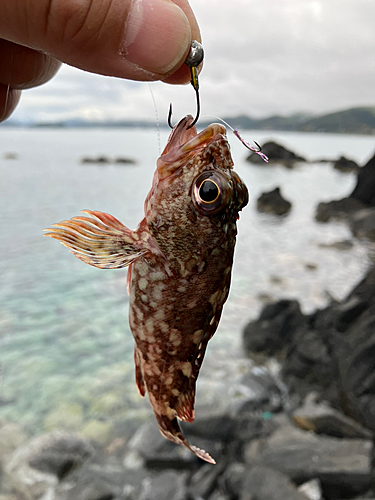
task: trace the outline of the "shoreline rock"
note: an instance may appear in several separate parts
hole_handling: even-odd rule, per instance
[[[375,154],[359,171],[355,188],[349,196],[340,200],[319,203],[316,210],[315,218],[320,222],[327,222],[333,219],[343,220],[348,223],[353,233],[357,237],[367,239],[371,241],[375,241]]]
[[[291,210],[292,204],[283,197],[278,186],[274,190],[267,192],[263,192],[259,197],[257,201],[257,210],[261,212],[269,213],[273,213],[279,216],[285,215]]]
[[[273,141],[267,141],[262,147],[262,152],[269,158],[269,162],[264,165],[281,164],[288,168],[293,168],[297,162],[305,162],[306,160],[304,157],[300,156],[289,150],[280,144]],[[262,158],[255,153],[251,153],[246,159],[247,162],[258,164],[263,164],[264,162]]]

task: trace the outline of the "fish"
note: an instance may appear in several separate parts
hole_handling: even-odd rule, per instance
[[[186,115],[172,130],[165,148],[157,162],[151,189],[144,202],[144,218],[135,230],[130,230],[113,216],[99,211],[82,210],[84,214],[52,225],[44,235],[57,239],[78,258],[89,265],[104,269],[128,268],[127,285],[129,296],[129,323],[135,342],[135,379],[141,397],[147,393],[161,433],[166,439],[186,447],[201,459],[213,464],[215,460],[205,451],[190,444],[182,434],[178,420],[190,423],[194,421],[196,384],[208,343],[216,331],[229,292],[239,213],[248,203],[248,189],[234,169],[225,126],[214,122],[198,134],[191,115]]]

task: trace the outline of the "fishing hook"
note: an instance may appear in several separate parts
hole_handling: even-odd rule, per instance
[[[190,69],[191,78],[190,82],[194,89],[196,94],[197,109],[196,116],[192,123],[187,127],[188,129],[194,126],[197,122],[200,115],[200,103],[199,92],[198,71],[198,67],[203,60],[204,56],[204,52],[203,47],[200,43],[195,40],[194,39],[191,43],[190,51],[185,61],[185,63]],[[171,120],[172,116],[172,104],[170,104],[168,116],[168,125],[173,129],[173,125]]]

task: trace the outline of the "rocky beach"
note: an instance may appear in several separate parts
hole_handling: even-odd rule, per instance
[[[57,408],[46,417],[45,432],[35,437],[20,425],[2,418],[0,424],[0,500],[295,500],[314,500],[375,499],[375,479],[373,441],[375,426],[375,269],[373,266],[342,301],[333,299],[327,306],[308,314],[304,313],[298,300],[293,297],[266,303],[257,318],[244,327],[242,356],[208,361],[213,376],[199,385],[195,423],[183,425],[183,431],[193,444],[208,451],[218,463],[214,466],[202,462],[188,451],[167,441],[160,435],[146,400],[141,420],[139,411],[134,417],[124,409],[134,396],[128,393],[126,402],[121,391],[101,392],[106,378],[94,388],[87,402],[96,418],[83,422],[82,410],[73,405]],[[318,204],[315,217],[323,224],[338,218],[348,224],[355,239],[364,239],[370,243],[375,241],[375,156],[358,169],[356,187],[347,198]],[[280,191],[275,190],[277,196],[274,213],[283,219],[293,208],[291,201],[280,213]],[[305,159],[297,155],[282,152],[288,169]],[[268,146],[272,162],[282,161],[279,148]],[[123,374],[119,369],[117,385],[121,386]],[[272,196],[268,205],[267,211],[272,213]],[[109,425],[107,415],[113,416]]]

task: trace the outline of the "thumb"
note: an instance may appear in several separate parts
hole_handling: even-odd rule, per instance
[[[187,0],[98,0],[11,0],[0,0],[0,37],[11,41],[49,54],[63,62],[91,72],[137,80],[165,79],[181,66],[187,55],[192,37],[199,40],[199,30]]]

